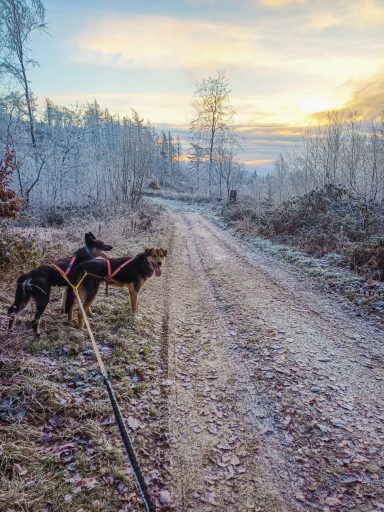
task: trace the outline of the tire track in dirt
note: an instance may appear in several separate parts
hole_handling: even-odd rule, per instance
[[[171,275],[166,270],[163,283],[163,294],[164,300],[162,318],[162,330],[161,337],[160,356],[163,373],[165,379],[169,378],[168,377],[169,355],[169,295]],[[171,227],[170,226],[167,240],[168,258],[172,258],[172,249],[174,245],[175,227],[174,221]],[[170,266],[168,262],[166,266]]]
[[[326,351],[329,344],[324,337],[332,338],[342,325],[343,329],[338,339],[332,340],[338,349],[345,353],[346,359],[350,359],[352,355],[359,358],[364,358],[364,366],[368,363],[384,363],[384,353],[383,346],[384,338],[382,328],[369,320],[361,318],[359,313],[342,299],[336,296],[328,297],[322,294],[314,287],[309,279],[297,273],[292,273],[292,268],[279,262],[281,268],[275,268],[274,258],[265,258],[259,253],[252,253],[240,245],[229,235],[199,216],[195,218],[200,234],[202,246],[208,247],[214,237],[217,251],[228,251],[230,256],[228,262],[235,258],[232,264],[237,268],[240,260],[244,265],[244,273],[256,272],[251,279],[241,283],[240,290],[242,298],[250,302],[250,306],[269,316],[270,326],[278,329],[302,321],[300,339],[305,333],[308,338],[306,345],[307,350],[300,353],[301,357],[314,348],[321,352]],[[375,395],[377,384],[371,385],[367,381],[362,390],[366,391],[365,400]],[[225,285],[230,288],[231,284],[225,281],[226,271],[222,271],[216,285],[219,290]],[[380,382],[382,368],[372,365],[373,374]],[[276,308],[284,306],[289,313],[279,310],[279,317],[272,318]],[[312,326],[304,324],[309,315]],[[262,293],[255,294],[254,284]],[[344,372],[344,376],[353,377],[349,372]],[[369,352],[366,348],[369,340]],[[346,310],[339,306],[346,305]],[[263,297],[263,291],[267,296]]]
[[[263,443],[267,454],[274,445],[285,463],[285,476],[281,474],[279,485],[288,490],[286,479],[293,480],[291,498],[295,499],[295,511],[303,507],[315,510],[376,510],[375,503],[380,501],[383,487],[383,474],[381,460],[383,445],[383,405],[381,399],[383,390],[382,345],[382,333],[375,324],[354,316],[354,311],[338,304],[335,298],[324,295],[314,288],[302,286],[308,282],[282,266],[268,268],[272,261],[238,246],[238,242],[197,214],[185,214],[188,236],[193,242],[202,267],[200,271],[208,277],[211,289],[219,307],[228,311],[221,320],[229,318],[235,336],[223,339],[229,355],[242,367],[247,368],[248,380],[256,387],[256,396],[264,396],[265,414],[259,411],[255,414],[265,429]],[[260,510],[278,510],[263,505]],[[224,510],[238,510],[229,507]]]
[[[169,400],[170,424],[170,457],[175,511],[207,511],[215,510],[242,511],[251,510],[255,511],[270,510],[279,511],[300,510],[289,505],[288,496],[293,494],[292,484],[285,475],[288,470],[278,453],[270,446],[265,451],[260,442],[262,425],[255,424],[255,411],[263,418],[261,397],[255,395],[248,373],[242,370],[227,349],[233,334],[224,314],[216,303],[211,284],[196,247],[197,238],[183,218],[178,217],[174,244],[169,262],[172,279],[170,283],[170,316],[169,335],[170,349],[169,377],[173,382]]]

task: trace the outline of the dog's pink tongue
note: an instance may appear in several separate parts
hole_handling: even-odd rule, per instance
[[[162,276],[161,275],[161,269],[160,265],[156,264],[154,269],[156,277]]]

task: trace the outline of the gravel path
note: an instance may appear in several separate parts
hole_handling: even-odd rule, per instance
[[[335,511],[384,511],[383,474],[384,414],[383,330],[339,298],[321,292],[311,280],[289,266],[262,253],[249,250],[227,233],[195,212],[172,212],[170,254],[162,283],[164,296],[162,356],[165,367],[169,443],[170,481],[173,509],[179,511],[256,511],[271,512],[308,510]]]

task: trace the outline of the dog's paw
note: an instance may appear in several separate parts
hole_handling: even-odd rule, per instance
[[[134,315],[133,313],[133,318],[135,321],[139,321],[143,318],[141,314],[135,313]]]

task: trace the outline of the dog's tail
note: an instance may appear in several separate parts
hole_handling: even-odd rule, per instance
[[[17,281],[14,303],[9,307],[7,313],[10,318],[9,325],[9,329],[12,329],[16,316],[25,308],[29,301],[32,295],[33,286],[31,283],[31,277],[29,273],[20,276]]]
[[[27,305],[32,295],[32,290],[31,277],[29,273],[21,275],[18,279],[16,287],[15,298],[13,305],[8,309],[8,314],[11,314],[13,310],[18,309],[23,306]]]

